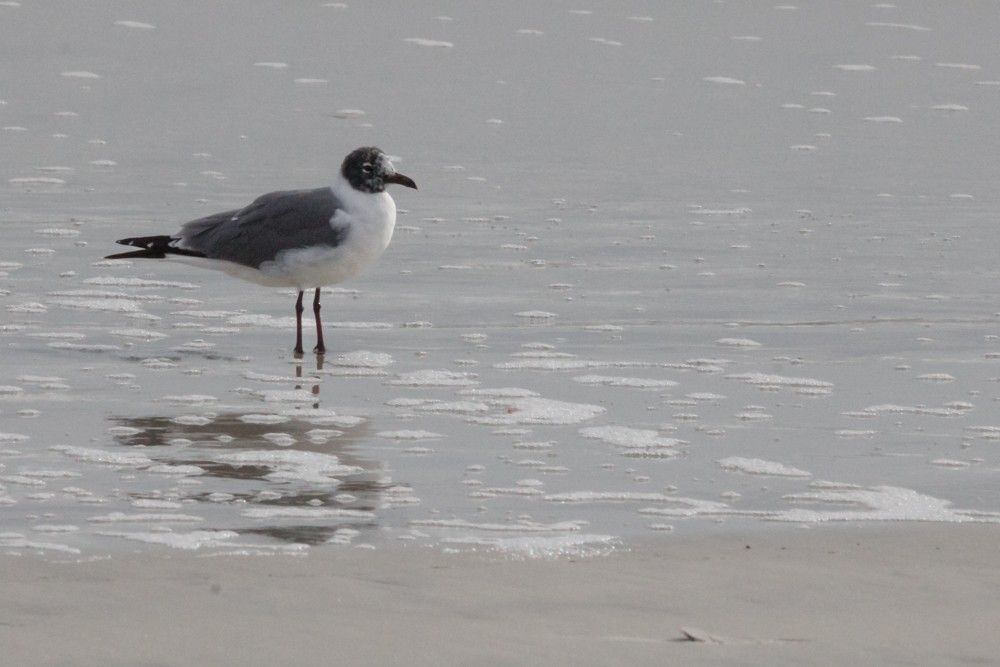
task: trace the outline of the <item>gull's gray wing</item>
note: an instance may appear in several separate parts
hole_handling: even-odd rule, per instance
[[[229,261],[256,268],[264,262],[273,260],[282,251],[316,245],[338,246],[345,241],[348,226],[330,223],[340,206],[330,187],[316,189],[272,192],[261,196],[244,208],[207,216],[184,224],[177,236],[181,248],[197,252],[209,258]]]

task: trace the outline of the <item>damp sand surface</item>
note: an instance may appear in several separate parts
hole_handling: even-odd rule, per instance
[[[108,665],[329,664],[331,659],[365,664],[476,665],[741,665],[760,666],[816,664],[949,665],[990,663],[996,654],[998,576],[994,531],[988,526],[917,525],[885,527],[868,526],[726,534],[672,541],[598,558],[500,560],[496,555],[447,553],[417,546],[392,551],[316,550],[304,556],[247,557],[144,554],[57,564],[27,557],[7,559],[1,572],[0,642],[10,663],[27,666]]]

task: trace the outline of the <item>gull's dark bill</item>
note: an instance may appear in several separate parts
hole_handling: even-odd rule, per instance
[[[418,189],[416,183],[410,178],[398,172],[384,178],[386,183],[390,183],[397,184],[414,189]]]

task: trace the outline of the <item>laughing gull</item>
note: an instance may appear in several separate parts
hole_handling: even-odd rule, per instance
[[[396,214],[395,202],[385,190],[387,184],[393,183],[416,189],[415,181],[397,172],[387,156],[377,147],[363,147],[355,150],[346,157],[332,186],[306,190],[278,191],[263,195],[244,208],[219,213],[188,222],[175,234],[120,239],[117,243],[142,249],[111,255],[106,259],[161,258],[171,256],[191,264],[223,271],[232,276],[266,286],[297,288],[295,353],[302,354],[302,327],[303,297],[305,289],[316,288],[313,304],[317,334],[316,353],[323,354],[325,350],[320,313],[320,287],[341,282],[357,274],[379,257],[389,243],[394,229]]]

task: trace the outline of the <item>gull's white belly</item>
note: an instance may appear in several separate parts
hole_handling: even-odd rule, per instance
[[[388,194],[373,195],[360,193],[351,190],[337,193],[351,214],[341,209],[329,223],[336,228],[347,227],[346,237],[339,246],[320,245],[279,251],[273,260],[264,262],[256,268],[233,262],[195,258],[184,258],[189,263],[220,270],[234,277],[266,286],[279,287],[293,287],[302,290],[340,283],[363,271],[381,255],[390,242],[394,228],[396,211],[394,202]]]

